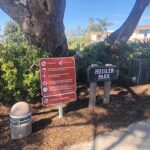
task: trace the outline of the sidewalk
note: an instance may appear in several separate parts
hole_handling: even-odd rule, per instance
[[[150,150],[150,118],[149,120],[143,121],[136,123],[133,124],[128,127],[126,131],[115,130],[106,134],[97,136],[95,140],[93,142],[81,144],[79,145],[75,145],[65,149],[66,150]]]

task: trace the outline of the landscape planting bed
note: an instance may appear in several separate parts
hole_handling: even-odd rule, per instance
[[[89,109],[88,106],[88,102],[89,94],[87,85],[80,85],[78,88],[78,101],[64,105],[64,118],[59,120],[58,115],[58,111],[57,106],[52,106],[45,108],[42,107],[41,104],[31,104],[33,115],[33,133],[29,137],[18,140],[12,140],[10,137],[9,118],[9,114],[10,106],[5,106],[0,103],[0,150],[17,150],[21,149],[26,150],[63,150],[63,148],[67,146],[84,142],[92,140],[99,134],[103,134],[114,129],[124,128],[132,123],[143,120],[147,119],[150,115],[150,85],[137,86],[133,87],[113,87],[111,91],[111,99],[110,104],[106,105],[102,104],[102,98],[103,92],[102,87],[97,86],[97,104],[95,108]]]

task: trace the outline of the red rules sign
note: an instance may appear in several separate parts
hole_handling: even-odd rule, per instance
[[[73,58],[46,58],[40,60],[40,65],[41,83],[41,91],[43,98],[43,105],[46,106],[51,104],[55,104],[73,101],[77,100],[76,99],[76,80],[75,63],[75,59]]]

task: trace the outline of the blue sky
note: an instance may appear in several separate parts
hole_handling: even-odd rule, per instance
[[[66,30],[70,30],[75,28],[80,25],[83,29],[84,28],[88,25],[88,22],[89,18],[93,17],[94,18],[101,18],[101,19],[105,18],[109,19],[107,20],[114,23],[114,25],[110,27],[109,26],[109,30],[114,30],[118,28],[123,22],[127,17],[133,6],[135,2],[135,0],[126,0],[128,1],[122,0],[66,0],[67,2],[67,4],[65,14],[64,22]],[[150,24],[150,8],[147,8],[144,13],[141,19],[140,24]],[[6,22],[10,19],[1,9],[0,12],[0,25],[3,31]]]

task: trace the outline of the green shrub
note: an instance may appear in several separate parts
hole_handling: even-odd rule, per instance
[[[48,53],[40,51],[38,48],[34,47],[30,48],[26,48],[22,46],[21,47],[13,45],[8,45],[10,46],[3,46],[0,52],[0,67],[0,89],[1,87],[0,96],[0,101],[5,102],[19,101],[22,100],[32,102],[40,97],[40,87],[39,68],[39,59],[43,57],[50,57],[52,56]]]
[[[103,42],[99,42],[101,43],[94,44],[85,48],[84,49],[84,50],[80,52],[82,53],[84,57],[82,61],[77,65],[77,80],[80,81],[87,81],[86,76],[86,74],[88,66],[91,66],[91,64],[95,64],[102,65],[109,64],[107,63],[116,64],[118,62],[119,56],[115,55],[117,54],[112,54],[110,51],[110,45],[105,41]]]
[[[119,67],[120,71],[119,81],[123,82],[123,81],[127,82],[126,81],[130,82],[131,81],[129,75],[128,76],[129,66],[130,60],[134,58],[145,59],[145,58],[149,59],[150,57],[150,42],[134,42],[126,44],[126,46],[117,53],[115,54],[111,53],[110,49],[110,45],[105,41],[87,47],[82,51],[80,52],[84,55],[84,59],[77,65],[77,77],[78,81],[87,81],[86,76],[87,67],[91,65],[92,64],[104,65],[108,63],[110,63]]]
[[[127,82],[131,81],[131,79],[128,73],[129,72],[129,68],[130,60],[135,59],[150,59],[150,42],[142,42],[138,41],[140,42],[131,42],[127,43],[125,47],[123,48],[125,49],[122,49],[119,61],[120,75],[120,80],[123,81],[129,81]]]
[[[125,53],[126,53],[126,57],[129,59],[137,58],[141,59],[145,58],[143,59],[148,58],[149,60],[150,56],[150,42],[131,42],[133,43],[128,43],[124,49]]]

